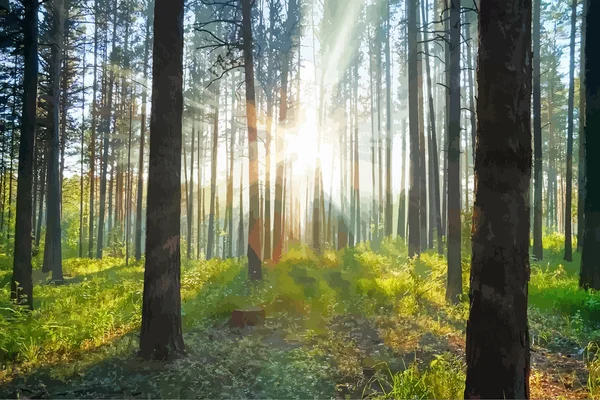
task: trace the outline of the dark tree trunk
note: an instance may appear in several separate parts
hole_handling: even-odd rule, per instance
[[[418,4],[417,0],[409,0],[408,7],[408,97],[409,121],[410,143],[409,199],[408,214],[408,242],[409,240],[408,253],[409,257],[419,256],[421,248],[419,206],[420,200],[419,157],[419,133],[418,104],[417,33],[417,26]]]
[[[96,149],[97,106],[97,67],[99,39],[98,35],[99,27],[99,17],[98,2],[101,0],[94,0],[94,55],[93,78],[93,89],[91,110],[92,118],[90,129],[91,134],[90,139],[90,170],[89,174],[90,188],[89,204],[90,208],[89,213],[89,227],[88,256],[91,260],[93,256],[95,211],[95,188],[96,184],[95,179]]]
[[[47,226],[45,240],[44,256],[42,272],[52,272],[52,280],[58,282],[63,281],[62,264],[61,233],[60,216],[60,190],[61,184],[59,175],[60,171],[59,160],[60,146],[59,129],[60,87],[62,58],[64,41],[64,0],[58,0],[53,3],[54,11],[54,16],[51,21],[53,42],[51,49],[51,59],[49,67],[49,71],[51,90],[51,127],[48,140],[48,183],[47,216]]]
[[[106,206],[106,197],[109,148],[109,136],[111,117],[113,102],[113,89],[115,78],[114,68],[110,68],[106,103],[102,113],[102,127],[101,132],[103,136],[103,143],[102,166],[100,180],[99,219],[98,224],[98,230],[96,258],[101,259],[103,254],[104,238],[104,229]],[[116,10],[117,0],[113,0],[113,5],[114,12],[113,21],[113,28],[111,56],[111,65],[113,65],[113,59],[115,55],[116,41],[116,36],[117,14]]]
[[[572,261],[572,220],[571,216],[572,204],[573,156],[574,104],[575,88],[574,76],[575,68],[575,42],[577,14],[577,0],[572,0],[570,46],[569,88],[568,101],[568,113],[567,122],[568,126],[567,139],[566,162],[566,178],[565,209],[564,221],[565,227],[565,248],[564,259],[569,262]]]
[[[429,196],[434,200],[429,203],[433,205],[434,210],[430,212],[431,218],[435,219],[435,225],[437,233],[437,248],[438,254],[443,255],[443,242],[441,225],[440,204],[439,166],[437,142],[437,136],[433,98],[430,62],[428,55],[424,55],[426,64],[426,75],[428,91],[428,97],[430,124],[431,134],[429,144],[430,169],[429,179],[433,182],[429,187],[433,189]],[[423,20],[426,27],[428,22],[425,2],[422,11]],[[429,46],[425,44],[425,53],[429,54]],[[433,221],[430,221],[430,226],[434,225]],[[428,38],[426,34],[425,41],[427,43]],[[434,242],[431,237],[431,242]]]
[[[543,219],[542,198],[543,175],[542,166],[542,139],[541,116],[541,63],[540,40],[541,18],[541,0],[534,0],[533,33],[533,118],[534,152],[534,200],[533,205],[534,209],[533,236],[533,255],[538,260],[543,260],[542,231],[542,217]]]
[[[529,398],[530,353],[527,314],[527,303],[529,274],[530,207],[529,196],[532,160],[531,111],[531,0],[483,0],[480,5],[478,76],[478,101],[477,105],[478,123],[475,169],[477,186],[474,205],[470,299],[470,313],[467,325],[466,351],[467,371],[465,398]]]
[[[596,24],[600,19],[600,3],[588,0],[587,6],[585,38],[586,36],[585,51],[585,88],[586,92],[585,109],[585,171],[600,171],[600,157],[587,157],[595,151],[600,148],[600,94],[600,57],[594,39],[600,38],[600,24]],[[600,175],[596,173],[591,173],[586,176],[585,218],[585,239],[583,245],[581,267],[580,286],[584,288],[591,288],[595,290],[600,290]]]
[[[461,242],[460,171],[460,107],[460,5],[458,0],[451,0],[450,19],[450,75],[449,96],[450,104],[449,109],[448,144],[447,148],[448,166],[448,274],[446,297],[449,301],[456,302],[462,291]]]
[[[248,264],[249,278],[252,280],[262,280],[261,255],[261,233],[262,225],[259,215],[259,198],[257,124],[254,78],[252,26],[251,22],[252,6],[253,2],[250,0],[241,0],[242,10],[242,31],[245,75],[246,89],[246,108],[248,132],[249,166],[249,187],[248,248]]]
[[[579,133],[578,166],[578,211],[577,251],[581,252],[583,247],[585,227],[585,216],[584,212],[585,204],[585,189],[586,181],[585,158],[585,136],[584,132],[585,124],[585,72],[586,18],[588,4],[588,0],[583,0],[582,22],[581,27],[582,32],[580,46],[580,78],[579,101]]]
[[[23,41],[24,60],[23,93],[21,123],[21,134],[19,152],[19,159],[15,232],[15,245],[13,271],[11,282],[11,298],[19,304],[25,304],[33,310],[33,292],[31,255],[32,247],[32,197],[33,159],[35,136],[38,72],[38,12],[39,4],[37,0],[26,0],[24,4],[25,12],[22,23],[24,36]]]
[[[156,0],[154,11],[154,28],[155,38],[153,46],[152,100],[150,130],[150,145],[148,183],[146,253],[140,346],[140,355],[146,358],[163,359],[184,351],[181,315],[180,275],[180,227],[181,193],[180,177],[181,165],[183,97],[182,93],[183,57],[183,30],[184,0]]]

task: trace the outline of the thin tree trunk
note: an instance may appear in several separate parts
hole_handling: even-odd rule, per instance
[[[217,190],[216,180],[217,168],[218,145],[219,123],[219,111],[220,89],[220,83],[218,80],[215,84],[215,105],[213,121],[213,135],[212,142],[211,161],[210,208],[209,212],[208,235],[206,258],[209,261],[213,256],[213,251],[215,243],[215,231],[214,227],[215,221],[215,198]]]
[[[579,128],[578,175],[578,203],[577,207],[578,211],[577,226],[578,226],[577,237],[577,251],[582,252],[585,229],[585,212],[584,214],[586,192],[585,191],[586,181],[585,158],[585,136],[584,132],[585,122],[585,72],[586,18],[588,4],[588,0],[582,0],[583,4],[581,30],[582,31],[580,45],[580,78],[579,101]]]
[[[563,216],[565,231],[565,248],[564,257],[565,261],[572,261],[572,219],[571,214],[572,206],[573,154],[574,109],[575,85],[575,42],[577,14],[577,0],[572,0],[571,23],[570,46],[569,88],[568,101],[568,111],[567,124],[568,126],[567,139],[565,197],[564,218]]]
[[[533,217],[534,221],[533,226],[533,254],[536,260],[543,260],[542,232],[542,217],[543,219],[542,198],[543,175],[542,166],[542,138],[541,115],[541,63],[540,40],[541,18],[541,0],[534,0],[533,33],[533,118],[534,152],[534,213]]]

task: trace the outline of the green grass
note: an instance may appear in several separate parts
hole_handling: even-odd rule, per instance
[[[375,253],[365,244],[338,252],[329,250],[318,256],[305,247],[292,248],[276,266],[264,265],[265,280],[258,284],[249,284],[244,260],[182,261],[182,316],[188,356],[168,365],[130,364],[137,348],[137,334],[140,325],[143,282],[143,263],[135,263],[125,268],[123,259],[107,258],[101,261],[71,258],[63,262],[68,284],[58,286],[43,284],[35,285],[33,313],[20,311],[9,303],[10,258],[0,255],[0,379],[10,393],[16,375],[35,377],[47,375],[72,387],[94,387],[102,376],[114,386],[156,397],[247,397],[296,398],[346,396],[397,398],[460,398],[464,389],[464,328],[468,312],[468,285],[469,253],[463,252],[463,301],[454,307],[445,302],[446,260],[429,250],[417,260],[407,260],[404,242],[386,239]],[[562,261],[560,236],[545,237],[545,260],[532,263],[529,293],[532,343],[554,352],[570,347],[588,350],[581,365],[590,371],[585,385],[590,396],[600,396],[600,361],[595,343],[600,340],[600,294],[577,289],[579,254],[570,264]],[[233,308],[259,305],[267,309],[267,326],[240,337],[223,327]],[[375,377],[366,377],[362,371],[367,367],[374,367]]]

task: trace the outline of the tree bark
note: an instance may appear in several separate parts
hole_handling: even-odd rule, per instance
[[[51,128],[49,133],[48,148],[48,188],[47,211],[47,224],[45,240],[44,256],[42,272],[52,272],[52,281],[59,282],[63,281],[62,264],[61,231],[60,218],[60,191],[61,183],[59,177],[60,172],[59,159],[60,145],[59,128],[60,90],[61,70],[64,41],[64,22],[65,4],[64,0],[58,0],[53,3],[51,26],[53,41],[51,49],[51,59],[49,67],[51,94]]]
[[[585,122],[585,55],[586,37],[585,33],[586,29],[586,17],[588,4],[588,0],[582,0],[583,4],[581,30],[582,31],[580,45],[580,77],[579,100],[579,133],[578,166],[578,203],[577,207],[578,211],[577,224],[578,228],[577,235],[577,251],[581,252],[583,247],[585,228],[585,212],[584,214],[586,192],[585,191],[586,180],[585,159],[585,136],[584,132]]]
[[[446,297],[449,301],[456,302],[462,293],[461,239],[460,172],[460,103],[460,5],[458,0],[451,0],[450,19],[450,75],[449,96],[450,104],[449,108],[448,145],[447,149],[448,165],[448,259],[448,275]]]
[[[480,5],[478,72],[478,123],[475,171],[477,185],[474,208],[474,230],[472,238],[472,254],[470,300],[470,313],[467,325],[466,351],[467,371],[465,398],[529,398],[530,353],[527,314],[528,283],[530,274],[529,264],[530,212],[529,194],[532,162],[531,107],[531,0],[482,0]]]
[[[585,39],[585,89],[586,93],[585,106],[585,171],[600,171],[600,158],[587,156],[600,147],[600,103],[600,59],[594,39],[600,38],[600,24],[596,24],[600,19],[600,6],[598,2],[588,1],[587,6]],[[586,175],[585,220],[585,230],[581,264],[580,287],[587,289],[600,290],[600,176],[596,173],[591,173]]]
[[[533,245],[533,255],[538,260],[543,260],[542,229],[542,220],[543,216],[542,199],[543,174],[542,167],[542,138],[541,115],[541,60],[540,41],[541,19],[541,0],[534,0],[533,33],[533,111],[534,157],[534,202]]]
[[[570,46],[569,86],[568,102],[567,135],[566,168],[565,213],[564,217],[565,231],[565,246],[564,259],[569,262],[572,261],[572,221],[571,214],[572,206],[573,154],[574,107],[575,85],[574,79],[575,77],[575,42],[577,14],[577,0],[572,0],[571,23]]]
[[[183,60],[183,30],[184,0],[156,0],[154,11],[154,26],[155,38],[153,46],[152,100],[150,130],[149,178],[148,183],[146,253],[141,331],[140,336],[140,355],[146,358],[163,359],[184,351],[182,331],[180,283],[180,235],[182,122],[183,100],[182,90]]]
[[[417,37],[417,24],[418,4],[417,0],[409,0],[408,8],[408,97],[410,144],[409,194],[408,217],[408,253],[409,257],[414,257],[419,255],[421,250],[420,217],[419,213],[420,195],[419,162],[419,135],[418,102]]]
[[[31,256],[32,248],[32,195],[33,164],[33,155],[34,151],[37,99],[38,67],[38,12],[39,4],[37,0],[27,0],[23,3],[25,11],[23,21],[23,41],[24,61],[23,92],[21,122],[21,134],[19,150],[19,162],[17,186],[17,197],[15,235],[15,244],[13,270],[11,282],[11,298],[18,304],[24,304],[33,310],[33,293]]]
[[[246,108],[248,132],[249,166],[249,187],[248,248],[247,252],[248,258],[248,264],[249,278],[252,280],[262,280],[261,234],[262,224],[259,216],[258,155],[256,106],[254,78],[252,26],[251,23],[252,15],[252,0],[241,0],[242,10],[242,30],[244,61],[246,92]]]

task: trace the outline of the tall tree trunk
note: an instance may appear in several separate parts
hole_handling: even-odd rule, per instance
[[[19,304],[24,304],[33,310],[33,293],[31,256],[32,246],[32,199],[32,193],[33,159],[35,136],[38,72],[38,12],[39,4],[37,0],[27,0],[23,3],[25,10],[24,17],[22,21],[23,31],[24,72],[23,81],[23,92],[21,122],[21,135],[20,139],[17,190],[16,222],[15,227],[15,244],[13,270],[11,281],[11,298]]]
[[[533,118],[534,152],[534,201],[533,205],[534,209],[533,238],[533,255],[538,260],[543,260],[542,229],[542,188],[543,182],[542,159],[542,138],[541,115],[541,60],[540,41],[541,19],[541,0],[534,0],[533,33]]]
[[[181,192],[180,177],[181,165],[183,97],[182,93],[183,57],[183,30],[184,0],[156,0],[154,11],[154,27],[155,37],[153,48],[152,105],[151,111],[147,211],[146,259],[145,263],[140,353],[143,357],[163,359],[184,350],[181,315],[180,274],[180,224]]]
[[[585,200],[586,173],[585,166],[585,136],[584,132],[585,122],[585,70],[586,22],[586,17],[588,4],[588,0],[582,0],[583,4],[581,29],[580,56],[580,77],[579,100],[579,138],[578,161],[578,203],[577,207],[578,211],[577,224],[578,229],[577,234],[577,251],[582,252],[585,229],[585,212],[584,214]]]
[[[261,237],[262,222],[259,217],[258,149],[257,138],[257,123],[254,78],[252,26],[251,22],[252,6],[253,2],[250,0],[241,0],[242,10],[242,31],[245,75],[246,89],[246,108],[248,132],[249,167],[249,187],[248,248],[248,264],[249,278],[252,280],[262,280]]]
[[[585,123],[584,133],[585,141],[585,171],[600,171],[600,158],[589,156],[600,147],[600,103],[600,59],[594,39],[600,38],[600,24],[596,24],[600,19],[600,5],[596,2],[587,0],[585,43]],[[585,230],[581,264],[580,287],[587,289],[600,290],[600,176],[596,173],[591,173],[586,175],[585,222]]]
[[[61,77],[60,68],[62,64],[61,55],[63,53],[64,35],[65,0],[58,0],[53,3],[53,17],[51,21],[53,42],[51,49],[51,59],[49,67],[51,94],[51,126],[48,143],[48,188],[47,211],[47,225],[45,241],[44,256],[42,272],[52,272],[52,280],[58,282],[63,281],[62,264],[61,231],[60,218],[60,197],[59,162],[60,141],[59,134],[60,84]]]
[[[418,96],[419,146],[418,162],[419,162],[418,174],[420,195],[419,200],[420,226],[420,250],[422,251],[429,247],[427,229],[428,217],[427,213],[428,209],[427,176],[426,149],[425,132],[425,121],[424,98],[423,68],[422,55],[417,57],[417,78]],[[422,37],[420,31],[424,28],[419,16],[419,11],[417,7],[417,24],[419,31],[417,38],[421,42]],[[417,48],[419,53],[422,53],[421,45],[419,42]]]
[[[391,72],[391,57],[390,38],[391,34],[390,13],[390,0],[387,0],[386,9],[386,48],[385,52],[386,62],[386,145],[385,157],[386,159],[386,181],[385,204],[385,236],[391,236],[393,232],[393,227],[392,222],[393,218],[392,197],[391,170],[392,124],[392,114],[393,106],[391,96],[392,85]]]
[[[424,54],[426,66],[426,75],[428,91],[428,99],[431,135],[429,143],[430,149],[429,153],[431,169],[429,179],[433,182],[429,187],[433,189],[430,195],[433,199],[433,206],[434,210],[430,211],[430,216],[434,219],[437,233],[437,248],[438,254],[443,255],[443,243],[441,223],[440,206],[439,164],[437,142],[437,136],[433,98],[430,63],[429,56],[429,46],[425,44],[425,54]],[[425,27],[428,25],[427,13],[426,10],[427,2],[425,1],[422,8],[422,15]],[[425,43],[428,43],[428,35],[425,35]],[[433,221],[430,221],[430,225],[433,225]]]
[[[97,76],[98,54],[99,39],[98,35],[99,27],[99,13],[98,4],[100,0],[94,0],[94,54],[93,77],[93,81],[92,85],[93,89],[91,110],[92,118],[90,130],[91,134],[90,139],[90,170],[89,174],[90,188],[89,205],[90,203],[89,216],[89,224],[88,259],[93,257],[95,210],[95,185],[96,180],[95,175],[96,153],[96,143],[97,111]]]
[[[81,114],[82,118],[81,127],[81,141],[80,164],[80,193],[79,216],[79,239],[78,254],[79,258],[83,258],[83,244],[84,228],[83,224],[84,200],[84,157],[85,135],[85,89],[82,93]],[[86,50],[84,45],[83,53],[82,70],[82,82],[85,78],[86,72],[86,67],[85,58]]]
[[[568,113],[567,122],[568,126],[567,139],[566,164],[565,212],[564,216],[565,236],[565,248],[564,259],[569,262],[572,261],[572,219],[571,214],[572,206],[573,154],[574,107],[575,85],[575,42],[577,14],[577,0],[572,0],[571,23],[570,46],[569,86],[568,103]]]
[[[47,188],[46,186],[47,170],[47,145],[42,141],[43,148],[42,152],[43,156],[40,171],[40,198],[37,211],[38,215],[37,222],[35,238],[35,247],[39,248],[40,243],[41,239],[41,230],[43,222],[44,200]]]
[[[462,292],[461,242],[460,171],[460,85],[460,5],[458,0],[451,0],[450,19],[450,83],[449,87],[450,97],[447,155],[448,160],[448,275],[446,297],[449,301],[458,302],[458,297]]]
[[[408,97],[410,144],[409,194],[408,219],[408,237],[409,245],[408,253],[409,257],[419,256],[421,249],[420,218],[419,212],[420,196],[419,161],[419,134],[418,101],[417,34],[417,24],[418,4],[418,0],[409,0],[408,8]]]
[[[143,65],[144,86],[142,84],[142,95],[140,133],[140,141],[139,156],[137,178],[136,218],[135,227],[135,258],[138,262],[141,258],[142,252],[142,225],[143,203],[143,190],[144,178],[143,180],[145,144],[147,117],[146,113],[147,95],[147,90],[146,86],[148,78],[149,49],[151,40],[150,35],[152,20],[154,0],[149,0],[147,6],[147,12],[145,34],[145,39]]]
[[[108,93],[105,106],[102,113],[103,118],[102,123],[103,146],[102,167],[100,181],[100,196],[97,247],[96,258],[101,259],[103,254],[104,238],[104,229],[106,205],[107,174],[108,170],[109,140],[109,135],[112,109],[113,105],[113,89],[115,78],[114,68],[110,67],[109,78],[107,83],[108,87]],[[113,0],[113,28],[111,56],[111,67],[113,64],[116,47],[116,37],[117,13],[116,9],[117,4],[117,0]]]
[[[209,212],[208,235],[206,257],[209,261],[213,256],[213,250],[215,246],[215,231],[214,227],[215,221],[215,198],[217,190],[216,178],[217,172],[218,141],[219,127],[219,111],[220,89],[220,83],[218,80],[215,84],[215,105],[213,121],[213,136],[212,140],[211,163],[210,206]]]
[[[474,205],[470,299],[470,313],[467,325],[466,350],[467,370],[465,398],[529,398],[530,351],[527,312],[529,270],[530,212],[529,193],[532,161],[531,110],[531,0],[483,0],[480,5],[478,76],[478,100],[477,104],[478,124],[475,172],[477,185]]]

